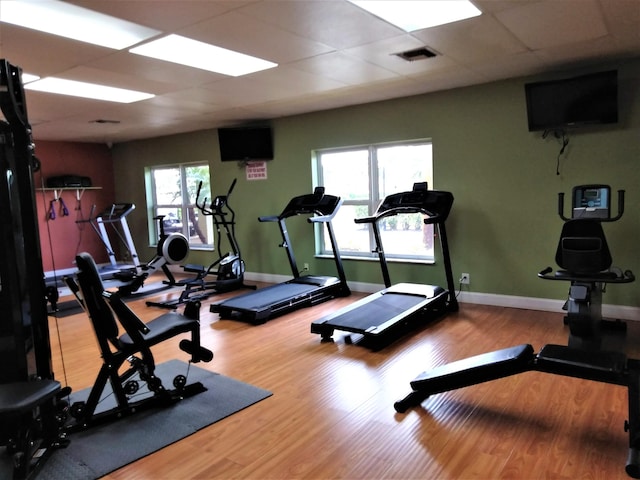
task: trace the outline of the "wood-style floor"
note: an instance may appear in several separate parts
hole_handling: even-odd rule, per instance
[[[213,362],[199,366],[272,391],[273,396],[105,477],[111,480],[156,479],[294,479],[605,479],[628,478],[624,470],[629,439],[623,428],[627,415],[627,388],[535,372],[523,374],[430,397],[421,407],[398,415],[392,405],[409,391],[409,382],[421,372],[450,361],[522,343],[531,343],[536,350],[547,343],[566,344],[567,332],[560,314],[462,303],[460,309],[377,352],[346,343],[339,332],[334,343],[320,343],[320,336],[310,333],[311,322],[363,296],[356,294],[270,320],[258,326],[218,318],[208,310],[216,296],[204,301],[201,314],[202,342],[216,353]],[[50,321],[55,376],[77,391],[91,386],[101,362],[87,316],[80,314]],[[158,363],[173,358],[188,359],[172,340],[154,350]],[[146,321],[164,311],[146,306],[143,299],[129,304]],[[630,335],[640,339],[637,322],[630,326]],[[62,368],[60,350],[65,358]]]

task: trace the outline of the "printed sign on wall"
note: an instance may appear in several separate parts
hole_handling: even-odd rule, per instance
[[[253,161],[247,163],[246,168],[246,180],[263,180],[267,179],[267,161]]]

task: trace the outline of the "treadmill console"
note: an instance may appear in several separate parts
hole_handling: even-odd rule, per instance
[[[120,203],[118,204],[113,204],[105,209],[102,213],[97,216],[104,221],[111,221],[118,220],[125,217],[131,213],[135,209],[135,205],[131,203]]]
[[[278,217],[261,217],[259,221],[275,220],[282,219],[297,215],[306,214],[317,214],[325,216],[332,216],[336,213],[342,202],[340,197],[325,194],[325,187],[316,187],[313,193],[294,197],[287,205]]]
[[[428,190],[426,182],[414,183],[413,190],[389,195],[385,198],[378,207],[374,216],[369,221],[388,216],[405,213],[422,213],[432,217],[438,221],[444,222],[448,216],[452,206],[453,200],[453,195],[449,192]]]

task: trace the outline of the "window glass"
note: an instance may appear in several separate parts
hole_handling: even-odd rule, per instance
[[[176,232],[183,233],[189,240],[190,246],[196,248],[214,247],[213,224],[211,217],[203,214],[196,206],[196,199],[200,182],[202,182],[199,201],[201,205],[206,197],[209,203],[211,199],[208,164],[185,164],[167,167],[154,167],[150,169],[151,189],[151,209],[153,229],[150,233],[150,240],[152,244],[157,244],[159,237],[159,220],[155,217],[162,216],[162,224],[166,235]]]
[[[318,183],[326,188],[326,193],[339,196],[345,201],[332,222],[342,256],[377,257],[375,241],[369,224],[355,224],[354,219],[373,215],[381,201],[390,194],[411,190],[415,182],[427,182],[433,189],[432,156],[432,146],[429,140],[406,143],[375,145],[336,150],[323,150],[315,152]],[[383,219],[379,224],[385,255],[390,259],[433,260],[433,225],[424,225],[422,214],[403,214]],[[330,254],[332,250],[325,230],[316,249],[321,254]]]
[[[321,154],[321,161],[322,174],[325,188],[330,185],[332,190],[347,192],[347,196],[342,197],[346,200],[360,200],[367,201],[369,197],[369,155],[368,150],[356,150]]]

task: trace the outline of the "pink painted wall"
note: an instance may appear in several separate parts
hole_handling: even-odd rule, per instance
[[[87,223],[77,223],[77,221],[89,218],[92,206],[96,204],[96,212],[101,212],[114,202],[114,183],[113,164],[110,150],[106,145],[85,143],[36,141],[36,154],[42,165],[40,170],[34,177],[44,272],[75,268],[75,257],[77,253],[84,251],[91,253],[99,264],[108,261],[106,250],[93,228]],[[78,175],[90,177],[94,187],[101,187],[101,190],[85,190],[79,201],[75,190],[65,190],[60,195],[69,210],[69,216],[63,216],[60,202],[55,203],[55,219],[49,219],[49,203],[54,197],[54,192],[39,190],[46,185],[47,178],[66,174]]]

